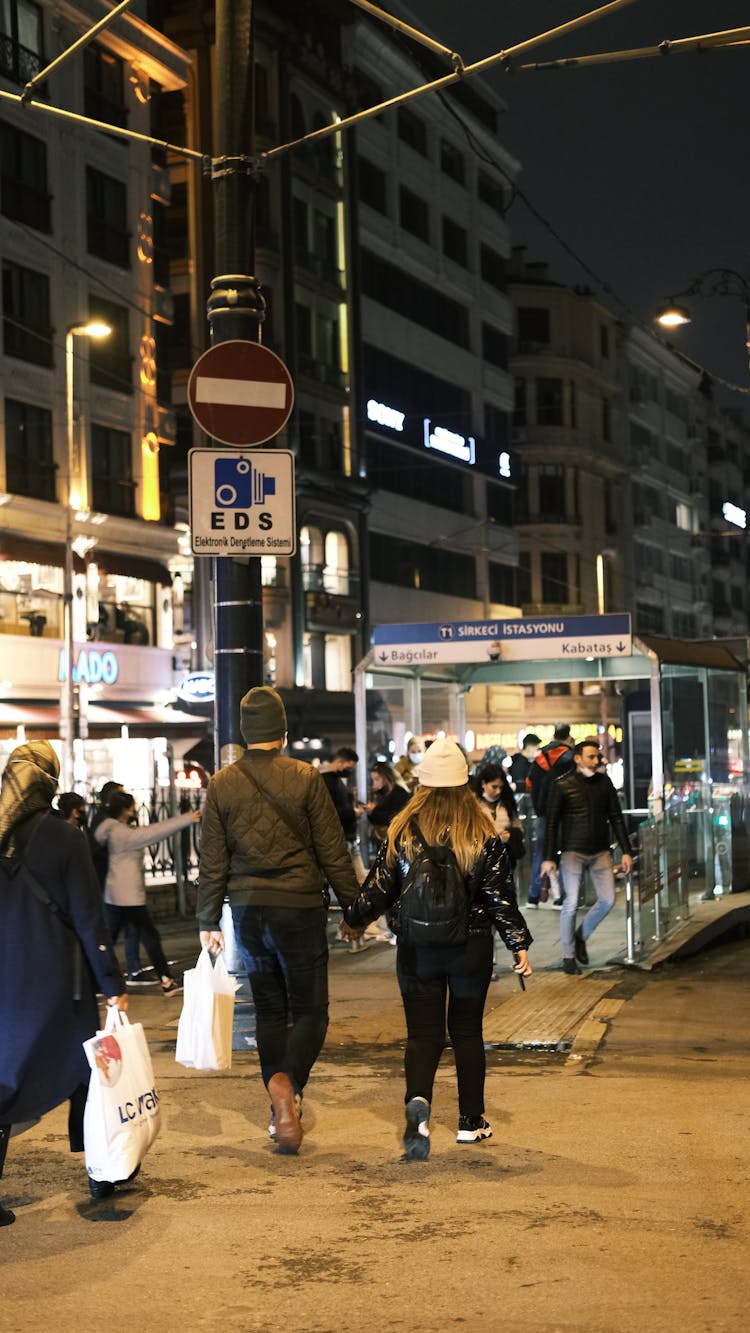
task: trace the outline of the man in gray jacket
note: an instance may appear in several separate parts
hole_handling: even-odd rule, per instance
[[[237,946],[248,972],[256,1013],[256,1036],[262,1075],[274,1109],[268,1132],[283,1152],[297,1153],[301,1142],[301,1100],[310,1072],[323,1044],[328,1023],[327,885],[331,886],[343,908],[356,898],[359,888],[338,816],[320,775],[314,767],[281,755],[288,725],[280,694],[268,687],[251,688],[241,701],[241,730],[248,748],[240,760],[217,773],[209,782],[203,820],[197,910],[201,945],[216,955],[225,947],[220,921],[224,899],[229,898]],[[353,939],[361,932],[342,925],[344,936]]]

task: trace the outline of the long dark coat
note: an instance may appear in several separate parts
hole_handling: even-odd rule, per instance
[[[73,930],[34,895],[19,874],[8,874],[11,863],[0,858],[0,1124],[33,1121],[66,1100],[81,1083],[87,1083],[90,1069],[81,1044],[100,1027],[96,991],[108,996],[124,994],[125,986],[103,915],[101,892],[83,833],[50,812],[39,819],[25,861],[48,894],[72,920]],[[28,821],[18,827],[15,837],[18,853],[23,856],[30,829]],[[75,999],[76,975],[80,974],[80,999]]]

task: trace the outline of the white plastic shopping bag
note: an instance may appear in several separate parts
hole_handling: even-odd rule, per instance
[[[107,1009],[105,1028],[82,1044],[92,1070],[84,1116],[84,1144],[86,1165],[89,1176],[96,1181],[122,1181],[127,1179],[140,1164],[160,1130],[159,1097],[155,1087],[151,1060],[142,1024],[131,1024],[126,1015],[114,1007]]]
[[[186,971],[183,978],[184,996],[183,1009],[179,1020],[175,1060],[187,1067],[203,1070],[221,1070],[230,1068],[232,1059],[232,1035],[235,994],[239,984],[229,976],[223,957],[219,955],[213,964],[209,951],[203,948],[195,968]]]

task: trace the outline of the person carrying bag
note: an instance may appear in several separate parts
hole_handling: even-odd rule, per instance
[[[129,1022],[126,1014],[115,1008],[109,1008],[104,1028],[82,1044],[91,1072],[83,1123],[85,1160],[93,1198],[103,1198],[112,1194],[116,1184],[122,1184],[135,1177],[146,1154],[160,1132],[161,1120],[159,1096],[155,1087],[152,1064],[142,1024]]]
[[[195,968],[186,971],[183,978],[184,1000],[182,1012],[179,1020],[175,1061],[189,1068],[218,1071],[231,1068],[233,1021],[235,994],[239,984],[231,978],[223,958],[219,955],[213,964],[208,948],[203,948]]]

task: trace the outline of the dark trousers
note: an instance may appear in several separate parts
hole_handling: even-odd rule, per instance
[[[232,912],[237,948],[247,969],[256,1013],[256,1037],[262,1075],[266,1086],[273,1075],[282,1072],[288,1075],[295,1092],[302,1093],[313,1065],[322,1048],[328,1024],[328,947],[326,929],[327,913],[323,906],[302,910],[296,908],[233,906]]]
[[[493,943],[491,934],[472,935],[464,946],[414,948],[399,942],[397,954],[397,972],[407,1024],[407,1040],[405,1056],[406,1102],[418,1095],[431,1103],[436,1072],[446,1041],[446,996],[447,1000],[447,1027],[454,1053],[457,1078],[460,1116],[482,1116],[484,1105],[485,1056],[482,1028],[484,1006],[493,966]]]
[[[146,906],[122,906],[105,903],[104,908],[113,941],[116,942],[122,927],[126,922],[131,922],[136,926],[141,941],[153,966],[161,977],[171,976],[158,931]]]
[[[80,1152],[84,1151],[83,1128],[83,1121],[88,1089],[87,1084],[79,1084],[70,1096],[69,1103],[68,1126],[69,1143],[71,1152]],[[0,1125],[0,1178],[2,1177],[12,1125]]]

